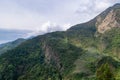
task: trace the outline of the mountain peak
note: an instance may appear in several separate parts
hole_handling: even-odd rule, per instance
[[[120,3],[115,3],[117,4],[113,5],[113,7],[120,7]]]
[[[114,27],[120,27],[120,3],[117,3],[111,7],[108,8],[100,14],[93,19],[85,23],[79,24],[74,26],[67,30],[78,30],[82,28],[86,28],[95,27],[97,31],[97,32],[102,33],[103,33],[108,30]]]
[[[106,31],[111,29],[115,27],[120,27],[120,4],[118,3],[116,4],[112,7],[111,8],[107,14],[103,19],[102,16],[99,16],[97,17],[96,26],[99,33],[104,33]]]

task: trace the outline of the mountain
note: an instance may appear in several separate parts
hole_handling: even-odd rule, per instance
[[[93,28],[94,27],[96,27],[96,28],[99,33],[103,33],[107,30],[114,27],[120,27],[120,18],[119,20],[120,14],[119,15],[120,11],[120,4],[118,3],[113,6],[107,9],[103,12],[97,16],[93,19],[85,23],[76,25],[70,28],[69,30],[76,30],[81,28],[82,27],[88,27],[86,28],[91,27]]]
[[[24,39],[20,38],[14,41],[2,44],[0,44],[0,54],[1,54],[16,47],[20,44],[26,40]]]
[[[119,80],[120,78],[120,74],[119,76],[120,70],[120,40],[120,25],[119,27],[120,21],[119,22],[120,16],[119,17],[120,12],[120,4],[115,4],[115,5],[107,9],[102,13],[93,19],[87,22],[82,24],[78,24],[72,27],[66,31],[60,31],[44,34],[46,35],[40,35],[31,39],[29,39],[25,41],[15,48],[11,50],[8,51],[0,56],[0,80],[97,80],[115,80],[113,79]]]
[[[82,24],[78,24],[74,26],[67,30],[67,32],[73,35],[73,34],[77,36],[74,36],[74,40],[76,37],[80,39],[75,40],[77,41],[76,44],[76,45],[80,44],[82,48],[84,46],[85,48],[90,47],[91,47],[91,46],[96,48],[102,53],[108,53],[112,55],[110,56],[114,56],[119,57],[118,55],[120,50],[119,49],[119,45],[120,45],[119,43],[120,39],[119,41],[120,34],[119,36],[120,32],[119,33],[120,29],[120,4],[118,3],[113,6],[107,9],[103,12],[97,16],[93,19],[87,22]],[[113,45],[114,47],[115,45],[114,50],[110,50],[113,49]],[[111,54],[115,53],[114,54],[114,55]]]

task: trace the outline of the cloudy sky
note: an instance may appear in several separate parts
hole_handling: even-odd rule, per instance
[[[115,4],[116,3],[120,3],[120,0],[0,0],[0,43],[6,42],[9,41],[14,40],[20,37],[24,37],[24,38],[40,34],[43,34],[49,32],[64,30],[68,29],[71,26],[80,23],[85,22],[93,18],[101,12],[105,10],[107,8]]]

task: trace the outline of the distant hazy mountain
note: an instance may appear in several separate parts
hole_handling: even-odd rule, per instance
[[[2,44],[0,44],[0,54],[1,54],[16,47],[20,44],[26,40],[24,39],[20,38],[14,41]]]
[[[107,9],[99,15],[93,19],[88,22],[82,24],[78,24],[72,27],[66,31],[48,33],[48,34],[38,36],[31,39],[29,39],[22,43],[20,45],[13,49],[8,51],[0,56],[0,80],[116,80],[120,80],[120,4],[115,4],[115,5]]]

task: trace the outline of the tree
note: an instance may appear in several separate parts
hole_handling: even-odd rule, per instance
[[[97,80],[115,80],[113,73],[108,63],[104,63],[106,64],[102,64],[96,71],[96,76]]]

